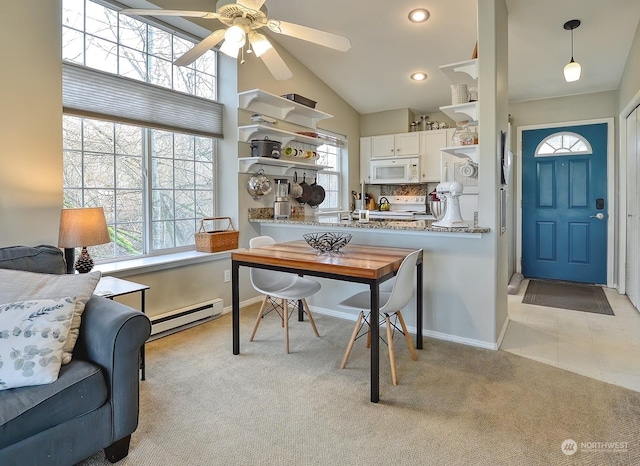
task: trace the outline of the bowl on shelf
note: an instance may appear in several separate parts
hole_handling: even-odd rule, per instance
[[[321,252],[339,252],[340,249],[348,244],[352,237],[351,233],[344,233],[327,232],[323,233],[309,233],[303,234],[305,241],[313,248]]]

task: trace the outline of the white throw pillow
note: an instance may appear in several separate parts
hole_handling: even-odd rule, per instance
[[[57,380],[61,366],[63,349],[71,328],[76,302],[75,296],[57,299],[29,300],[0,305],[0,390],[51,383]]]
[[[98,271],[82,274],[69,274],[65,275],[45,274],[14,270],[0,269],[0,304],[26,300],[32,300],[58,298],[73,296],[77,297],[75,310],[69,334],[63,351],[62,364],[68,364],[71,360],[73,349],[78,337],[82,314],[87,302],[91,297],[102,274]]]

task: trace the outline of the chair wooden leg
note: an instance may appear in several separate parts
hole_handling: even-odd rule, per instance
[[[266,309],[268,305],[269,299],[269,298],[266,294],[264,297],[257,317],[249,340],[253,341],[257,330]]]
[[[369,349],[371,346],[371,328],[369,323],[369,330],[367,334],[366,348]],[[370,315],[369,313],[369,317],[370,319]]]
[[[289,319],[288,304],[286,299],[282,299],[283,314],[285,333],[285,341],[286,351],[287,355],[290,351],[289,350],[289,330],[288,325]]]
[[[412,355],[412,360],[417,361],[418,359],[418,355],[416,351],[408,331],[404,320],[402,315],[400,311],[396,313],[399,320],[406,340],[410,351]]]
[[[393,344],[392,328],[389,315],[385,313],[386,326],[386,330],[388,342],[388,346],[392,377],[393,386],[398,384],[396,367],[395,362],[395,354]]]
[[[359,314],[353,331],[345,353],[341,365],[341,369],[345,368],[349,357],[356,339],[362,320],[364,316],[364,312],[361,311]]]
[[[302,299],[303,305],[304,308],[309,318],[312,327],[317,337],[320,337],[314,320],[310,309],[306,300],[307,299]]]

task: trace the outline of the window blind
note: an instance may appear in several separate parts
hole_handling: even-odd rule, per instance
[[[87,117],[98,118],[167,130],[217,138],[223,138],[222,125],[223,104],[154,85],[70,63],[63,62],[63,101],[64,113]]]

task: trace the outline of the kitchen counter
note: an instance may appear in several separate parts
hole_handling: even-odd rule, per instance
[[[344,218],[340,215],[295,216],[285,220],[276,220],[272,218],[272,210],[267,209],[249,209],[249,222],[254,223],[259,223],[282,224],[346,228],[352,228],[386,230],[405,231],[425,233],[442,233],[473,236],[480,236],[484,233],[488,233],[491,230],[488,228],[473,226],[466,228],[450,228],[436,227],[432,226],[434,220],[374,220],[370,219],[368,223],[358,221]]]

